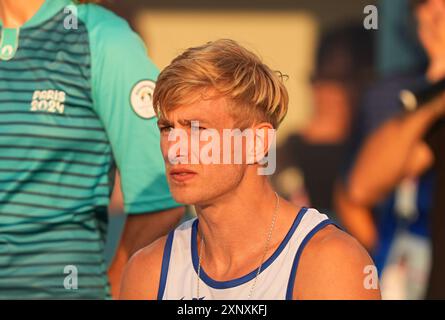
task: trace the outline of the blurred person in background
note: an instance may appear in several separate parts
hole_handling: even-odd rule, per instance
[[[373,33],[365,30],[361,23],[351,23],[326,32],[321,37],[316,55],[315,70],[311,81],[313,100],[313,109],[311,119],[298,135],[291,135],[278,150],[277,176],[274,181],[279,191],[297,205],[312,206],[319,208],[329,214],[331,218],[335,217],[333,207],[333,193],[335,182],[346,167],[345,163],[354,145],[356,109],[364,90],[373,78],[374,69],[373,58]]]
[[[113,292],[118,292],[123,267],[134,252],[166,233],[178,223],[184,210],[171,198],[165,175],[165,169],[159,147],[159,135],[151,98],[158,72],[156,67],[147,56],[143,43],[125,21],[102,7],[92,4],[81,4],[68,0],[1,0],[0,5],[0,293],[0,298],[58,299],[65,298],[103,299],[110,296],[109,280]],[[104,259],[104,245],[107,228],[107,207],[113,181],[115,163],[120,173],[125,210],[129,215],[108,276]]]
[[[390,298],[424,298],[429,268],[429,248],[425,235],[426,231],[431,232],[432,248],[432,264],[426,299],[445,299],[445,276],[442,272],[445,266],[445,236],[443,231],[445,220],[443,213],[445,209],[444,196],[445,181],[444,154],[445,129],[443,122],[445,111],[445,99],[443,95],[414,112],[409,114],[398,113],[372,133],[359,153],[345,186],[339,188],[337,195],[337,204],[345,225],[370,251],[387,251],[382,258],[388,260],[388,267],[382,271],[382,294],[385,299],[385,290]],[[433,83],[445,77],[445,1],[440,0],[411,1],[416,19],[419,39],[427,54],[429,61],[426,74],[416,76],[409,78],[399,77],[397,85],[392,88],[425,86],[429,83]],[[399,236],[394,239],[389,247],[382,238],[383,228],[388,228],[388,220],[378,223],[372,214],[372,210],[397,188],[391,204],[403,215],[398,217],[398,225],[402,220],[402,232],[396,230]],[[374,95],[375,100],[370,102],[377,108],[382,109],[392,104],[391,99],[386,100]],[[434,168],[435,184],[431,180],[430,168]],[[434,185],[432,204],[429,196]],[[392,277],[386,277],[390,272]],[[391,288],[386,290],[386,284]]]

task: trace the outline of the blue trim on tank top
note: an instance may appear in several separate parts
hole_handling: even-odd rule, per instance
[[[312,229],[305,237],[301,243],[296,253],[292,267],[290,275],[286,292],[286,300],[293,300],[293,293],[296,275],[297,270],[300,258],[303,251],[306,245],[313,236],[320,230],[329,225],[334,225],[341,230],[343,229],[338,226],[335,222],[330,219],[326,219],[321,222]]]
[[[158,292],[157,296],[157,300],[162,300],[164,293],[166,285],[167,278],[169,266],[172,247],[174,235],[174,230],[169,233],[165,244],[162,261],[161,274],[159,284]]]
[[[216,281],[209,277],[201,267],[200,273],[200,277],[203,282],[210,287],[216,289],[226,289],[236,287],[248,282],[254,278],[258,272],[258,268],[246,275],[232,280],[224,281]],[[308,209],[304,207],[299,211],[290,229],[281,243],[274,253],[264,262],[262,266],[261,273],[267,269],[271,265],[284,249],[294,233]],[[198,270],[199,258],[197,248],[197,243],[198,219],[193,222],[191,233],[191,249],[192,261],[196,274]]]

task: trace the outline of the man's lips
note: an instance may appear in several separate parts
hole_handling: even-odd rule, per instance
[[[180,168],[176,168],[178,169],[171,169],[169,174],[172,180],[173,180],[176,182],[184,182],[189,180],[196,176],[197,173],[193,171],[186,169]]]

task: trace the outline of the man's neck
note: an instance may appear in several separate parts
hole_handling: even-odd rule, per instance
[[[34,16],[46,0],[0,0],[0,19],[2,23],[5,28],[19,28]]]
[[[204,247],[203,258],[206,269],[211,265],[214,274],[229,274],[233,270],[237,270],[248,260],[257,267],[264,252],[265,245],[275,211],[277,200],[275,193],[267,180],[259,178],[252,181],[245,181],[235,190],[209,205],[196,207],[199,218],[199,224],[198,247],[200,247],[201,233],[204,237]],[[282,239],[292,223],[295,216],[287,213],[297,211],[281,198],[275,226],[270,246]]]

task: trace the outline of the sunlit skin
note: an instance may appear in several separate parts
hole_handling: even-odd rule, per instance
[[[20,27],[32,17],[38,10],[43,4],[46,0],[2,0],[0,3],[0,19],[4,27],[9,28],[16,28]]]
[[[159,121],[161,133],[161,148],[166,164],[168,179],[174,199],[183,203],[194,204],[200,221],[198,239],[205,238],[202,266],[210,277],[221,282],[240,277],[257,268],[261,262],[266,238],[272,219],[276,202],[275,194],[268,181],[268,177],[257,174],[258,164],[222,164],[172,165],[168,159],[168,150],[172,143],[168,141],[168,132],[173,128],[190,129],[189,125],[192,120],[200,120],[201,128],[233,129],[237,119],[225,98],[199,100],[189,105],[181,105],[168,112],[167,118]],[[365,250],[352,238],[335,227],[328,226],[314,236],[304,251],[297,275],[294,290],[294,299],[378,299],[380,295],[379,290],[365,289],[363,285],[364,276],[363,269],[372,262]],[[131,260],[127,267],[122,285],[121,299],[156,299],[158,289],[162,256],[165,242],[165,236],[152,245],[138,252]],[[285,236],[300,209],[281,198],[275,227],[266,259],[274,252]],[[258,121],[251,127],[261,130],[267,130],[273,128],[269,123]],[[180,174],[181,170],[188,175],[186,179],[179,179],[174,176]]]
[[[415,16],[418,23],[418,30],[417,30],[420,41],[428,56],[430,64],[427,73],[427,77],[433,82],[442,78],[445,74],[445,0],[429,0],[418,6],[415,11]]]
[[[177,201],[187,204],[205,205],[209,203],[214,203],[217,197],[226,194],[235,185],[239,185],[243,178],[244,174],[253,170],[244,164],[235,165],[213,164],[186,164],[172,165],[168,158],[168,150],[177,141],[168,141],[168,136],[171,129],[181,129],[186,131],[190,137],[191,125],[191,121],[199,121],[200,131],[207,129],[216,129],[222,138],[222,130],[228,128],[235,127],[235,121],[224,109],[224,99],[217,99],[215,100],[206,100],[196,105],[181,107],[171,112],[168,119],[159,120],[158,124],[161,132],[161,148],[164,158],[167,172],[167,176],[171,191]],[[191,146],[189,141],[189,153],[186,155],[178,155],[178,157],[183,156],[191,163]],[[192,171],[185,179],[181,179],[181,173],[187,172],[188,170]],[[200,150],[205,146],[206,142],[200,142]],[[211,113],[207,112],[212,109]],[[222,147],[222,140],[220,144]]]

